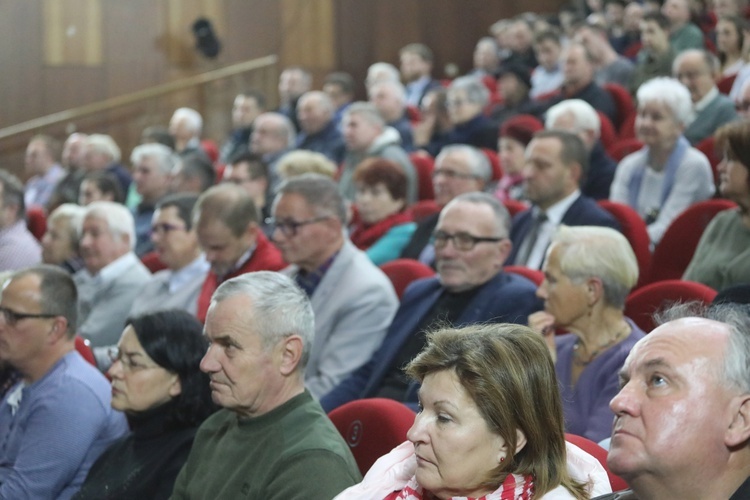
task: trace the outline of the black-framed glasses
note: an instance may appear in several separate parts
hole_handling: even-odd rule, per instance
[[[30,314],[32,313],[21,313],[0,305],[0,312],[6,324],[10,326],[15,326],[20,321],[26,319],[50,319],[58,316],[58,314],[42,313]]]
[[[451,169],[444,169],[442,168],[433,170],[432,175],[433,179],[439,175],[442,175],[449,179],[465,179],[463,180],[472,179],[476,179],[477,177],[476,175],[459,172]]]
[[[505,239],[504,237],[480,237],[474,236],[466,232],[460,232],[452,234],[444,231],[438,230],[433,233],[433,244],[436,249],[440,249],[446,247],[448,241],[452,241],[455,248],[460,251],[470,251],[479,243],[494,243],[499,242]]]
[[[329,219],[331,216],[325,215],[327,216],[320,216],[310,219],[302,221],[296,221],[292,219],[277,220],[272,217],[267,218],[265,222],[270,226],[272,235],[277,228],[283,233],[285,237],[290,238],[296,236],[300,227],[319,222]]]
[[[154,234],[168,233],[172,231],[179,230],[186,230],[185,226],[167,223],[158,223],[151,226],[151,233]]]
[[[110,347],[107,353],[112,364],[119,361],[125,370],[130,372],[134,372],[148,369],[159,368],[160,366],[153,364],[148,364],[140,362],[135,354],[131,354],[124,352],[117,347]]]

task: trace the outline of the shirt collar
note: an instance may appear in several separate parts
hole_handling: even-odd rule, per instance
[[[545,212],[549,221],[556,226],[560,224],[563,217],[570,207],[580,196],[580,190],[576,189],[574,192],[551,206]],[[535,212],[537,213],[541,211],[538,207],[535,207]]]
[[[694,104],[693,108],[697,114],[702,111],[718,96],[719,92],[717,87],[713,86],[707,93],[704,97]]]
[[[171,272],[168,282],[168,288],[170,293],[174,293],[194,279],[195,277],[207,274],[210,268],[210,264],[205,260],[205,256],[202,252],[197,258],[189,264],[178,270]]]

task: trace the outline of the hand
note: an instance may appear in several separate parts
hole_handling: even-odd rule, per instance
[[[528,326],[533,330],[542,334],[547,345],[553,360],[556,362],[555,328],[555,317],[545,311],[539,311],[528,316]]]

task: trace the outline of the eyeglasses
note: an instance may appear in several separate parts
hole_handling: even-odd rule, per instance
[[[151,230],[151,234],[157,233],[155,234],[164,233],[169,233],[170,231],[181,230],[186,230],[185,226],[178,225],[166,223],[160,223],[152,225]]]
[[[129,354],[122,351],[117,347],[111,347],[107,353],[112,363],[119,362],[122,364],[124,370],[131,372],[134,372],[148,369],[159,368],[159,366],[155,364],[151,365],[139,362],[134,359],[134,354]]]
[[[56,314],[46,314],[40,313],[38,314],[22,313],[14,311],[6,307],[0,306],[0,312],[6,324],[10,326],[14,326],[20,321],[26,319],[48,319],[53,318],[59,316]]]
[[[463,173],[453,170],[449,169],[437,169],[432,172],[432,178],[438,177],[436,176],[441,175],[449,179],[466,179],[464,180],[472,179],[476,179],[477,177],[476,175]]]
[[[433,234],[433,244],[436,249],[441,249],[447,246],[448,241],[452,241],[455,248],[460,251],[469,251],[473,249],[476,244],[486,242],[499,242],[505,239],[504,237],[477,237],[465,232],[461,232],[453,234],[442,231],[435,231]]]
[[[277,228],[283,233],[285,237],[290,238],[296,236],[300,227],[319,222],[331,218],[327,215],[317,217],[303,221],[297,221],[290,219],[279,221],[272,217],[267,218],[265,222],[270,226],[272,235]]]

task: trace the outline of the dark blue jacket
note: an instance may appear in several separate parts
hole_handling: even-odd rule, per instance
[[[343,160],[345,152],[345,144],[341,134],[337,127],[335,122],[331,121],[320,131],[314,134],[309,135],[303,132],[298,134],[296,148],[313,151],[323,154],[338,166]]]

